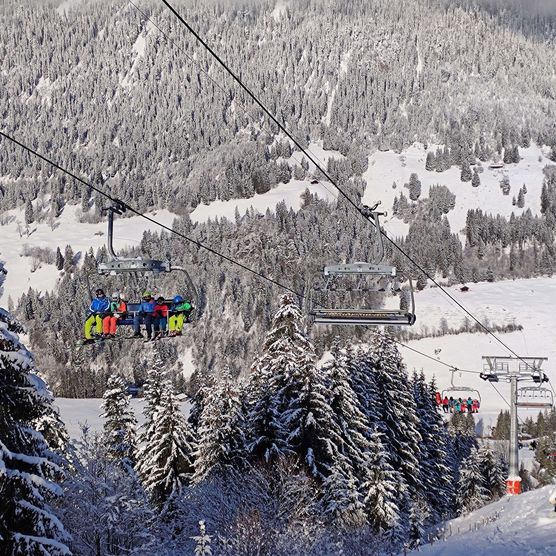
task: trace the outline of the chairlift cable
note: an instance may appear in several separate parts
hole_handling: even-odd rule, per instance
[[[167,0],[161,0],[166,6],[199,42],[220,64],[232,77],[236,82],[268,116],[278,127],[281,131],[285,133],[347,201],[365,220],[370,221],[363,213],[362,208],[355,203],[351,198],[337,183],[330,175],[286,128],[245,84],[227,64],[175,9]],[[510,353],[520,360],[527,366],[535,369],[485,325],[432,276],[410,255],[385,233],[381,231],[386,240],[408,260],[415,268],[421,272],[463,311],[477,323],[485,332],[491,336]]]
[[[93,190],[99,194],[113,202],[120,202],[128,210],[138,216],[199,247],[234,265],[295,295],[301,299],[305,299],[306,296],[279,282],[255,270],[248,267],[242,263],[208,246],[173,229],[159,221],[144,214],[128,204],[116,199],[101,189],[95,186],[84,179],[16,139],[12,136],[0,130],[0,136],[8,140],[21,148],[30,154],[42,160],[56,169],[64,173],[84,186]],[[391,336],[387,337],[393,342],[413,352],[451,369],[457,368],[458,371],[469,373],[478,373],[475,371],[460,369],[425,353],[415,348],[409,346]],[[376,329],[373,331],[380,336],[387,336]]]
[[[224,97],[228,97],[228,93],[224,87],[215,78],[211,76],[209,72],[202,67],[200,63],[190,56],[182,46],[169,36],[169,34],[143,10],[132,0],[128,0],[128,3],[147,20],[170,42],[179,50],[183,53],[186,58],[202,73],[220,90]],[[249,120],[254,124],[253,116],[249,113],[245,104],[241,99],[234,97],[234,100],[238,100],[238,106]],[[325,183],[315,178],[318,182],[333,198],[338,199],[338,193],[328,188]],[[301,165],[302,161],[297,157],[294,151],[291,156]],[[324,163],[313,153],[307,149],[308,152],[311,152],[312,156],[322,164]]]
[[[278,286],[298,296],[299,293],[285,285],[282,284],[272,278],[261,273],[226,255],[182,233],[177,231],[170,227],[141,212],[130,205],[115,198],[48,158],[42,155],[35,150],[27,146],[8,134],[0,130],[0,135],[7,139],[59,170],[113,202],[119,202],[128,210],[138,216],[192,243],[198,247],[202,248],[228,262],[233,264]]]

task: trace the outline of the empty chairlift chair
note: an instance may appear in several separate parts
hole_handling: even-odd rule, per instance
[[[377,261],[373,263],[359,262],[329,265],[325,266],[321,275],[315,278],[309,286],[308,314],[310,321],[316,324],[343,325],[378,325],[393,326],[414,325],[416,318],[413,284],[410,278],[399,274],[395,267],[381,264],[384,254],[383,242],[379,219],[384,214],[367,208],[366,215],[374,225],[378,244],[378,252]],[[382,304],[394,300],[398,303],[397,308]]]
[[[552,392],[548,389],[540,386],[525,386],[518,388],[517,393],[516,405],[523,408],[542,409],[548,409],[553,407],[554,401]]]

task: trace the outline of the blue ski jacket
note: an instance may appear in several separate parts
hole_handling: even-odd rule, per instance
[[[140,312],[147,313],[153,313],[156,305],[156,301],[142,301],[140,308]]]
[[[94,298],[89,308],[89,314],[100,313],[105,313],[109,312],[110,306],[110,300],[106,297],[101,298]]]

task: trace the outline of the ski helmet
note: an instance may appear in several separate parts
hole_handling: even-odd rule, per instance
[[[118,292],[114,292],[111,297],[112,300],[115,301],[119,300],[120,298],[120,294]]]
[[[150,298],[152,297],[152,293],[151,292],[147,290],[148,291],[143,292],[143,293],[142,297],[145,298]]]
[[[173,298],[173,302],[175,303],[179,303],[183,301],[183,297],[179,295],[177,295]]]

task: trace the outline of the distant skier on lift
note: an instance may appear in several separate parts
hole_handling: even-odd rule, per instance
[[[84,327],[84,333],[85,339],[83,343],[86,344],[94,343],[92,331],[93,326],[95,326],[97,336],[101,336],[103,331],[103,317],[110,311],[110,302],[103,290],[99,288],[95,291],[96,297],[92,301],[87,313],[87,318]]]

